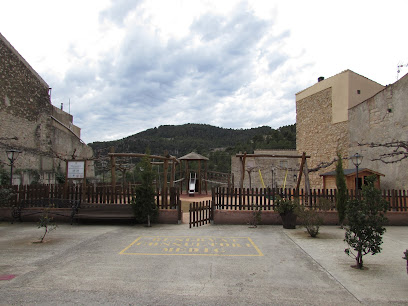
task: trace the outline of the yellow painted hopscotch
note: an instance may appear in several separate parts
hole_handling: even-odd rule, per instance
[[[202,237],[180,236],[140,236],[118,254],[124,255],[174,255],[197,256],[263,256],[261,251],[249,237]]]

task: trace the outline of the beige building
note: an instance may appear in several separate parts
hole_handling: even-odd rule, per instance
[[[364,101],[372,97],[385,87],[350,70],[346,70],[338,74],[327,79],[320,78],[316,84],[296,94],[296,107],[297,117],[296,121],[297,137],[297,151],[300,153],[304,152],[312,157],[307,161],[309,169],[316,168],[322,163],[329,163],[335,159],[339,151],[343,157],[349,156],[350,137],[348,117],[350,108],[356,107]],[[331,166],[309,174],[311,188],[322,188],[323,186],[320,174],[336,169],[334,163]],[[348,168],[347,164],[343,168]]]
[[[29,184],[35,181],[41,183],[55,183],[56,173],[64,173],[66,168],[65,159],[91,159],[93,155],[92,149],[80,140],[80,129],[73,124],[73,116],[53,106],[50,100],[50,89],[48,84],[42,79],[4,37],[0,33],[0,72],[0,162],[8,169],[9,162],[5,150],[15,149],[22,151],[15,163],[15,168],[14,184]],[[87,172],[89,177],[94,176],[93,162],[89,162]]]
[[[261,188],[265,185],[266,188],[295,188],[301,160],[300,158],[270,157],[246,157],[245,166],[245,175],[243,183],[243,188]],[[241,158],[236,156],[231,156],[231,171],[234,176],[235,186],[239,188],[242,171],[242,165]],[[299,156],[298,152],[295,150],[256,150],[253,155]]]

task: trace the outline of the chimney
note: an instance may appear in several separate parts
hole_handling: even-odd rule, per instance
[[[63,103],[61,103],[61,110],[63,110]]]
[[[324,77],[322,76],[318,78],[318,82],[320,82],[324,80]]]

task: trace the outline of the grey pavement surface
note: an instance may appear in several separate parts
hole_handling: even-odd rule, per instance
[[[403,253],[408,247],[408,227],[388,227],[384,237],[383,252],[374,256],[368,255],[364,257],[367,270],[357,270],[351,267],[354,263],[353,259],[345,255],[344,230],[334,226],[322,226],[319,238],[310,238],[302,227],[288,231],[279,226],[261,226],[252,229],[247,226],[209,225],[191,229],[186,224],[176,225],[154,225],[151,229],[138,225],[73,225],[63,224],[48,234],[44,244],[34,243],[43,232],[33,223],[22,223],[12,224],[3,221],[0,225],[0,279],[15,276],[9,280],[0,280],[0,305],[73,305],[282,305],[383,305],[387,304],[408,305],[408,278]]]

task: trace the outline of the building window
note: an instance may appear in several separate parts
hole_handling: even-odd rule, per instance
[[[357,90],[357,94],[361,94],[361,90]]]

